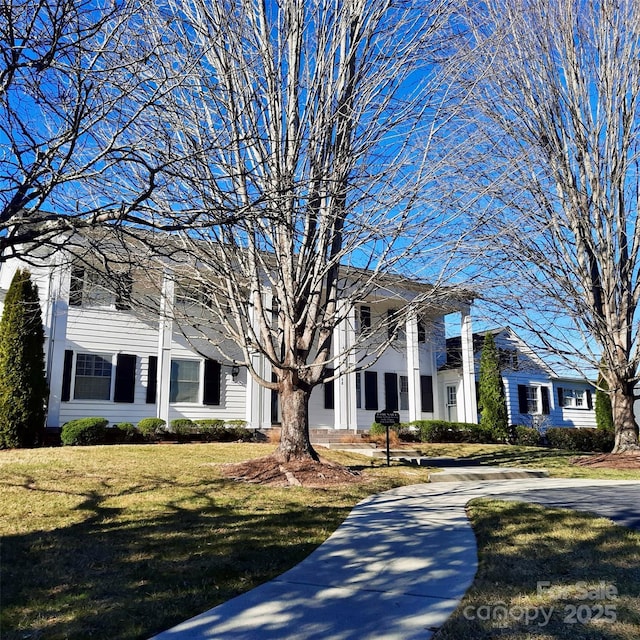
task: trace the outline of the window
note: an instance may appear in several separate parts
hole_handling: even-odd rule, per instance
[[[420,319],[417,324],[417,335],[418,343],[427,343],[427,330],[425,322]]]
[[[453,385],[446,386],[446,396],[447,406],[446,404],[447,420],[450,422],[457,422],[458,418],[457,409],[457,386]]]
[[[361,372],[356,372],[355,376],[356,398],[356,408],[362,408],[362,389]]]
[[[101,356],[93,354],[86,354],[78,353],[76,360],[76,366],[74,392],[74,399],[110,400],[111,385],[112,365],[111,360]]]
[[[430,413],[434,412],[433,378],[434,377],[428,375],[424,375],[420,377],[421,408],[422,412]]]
[[[534,414],[538,413],[538,393],[536,387],[526,387],[527,413]]]
[[[359,309],[360,331],[365,332],[371,328],[371,308],[368,306],[360,306]]]
[[[399,380],[400,392],[399,396],[400,404],[400,410],[409,410],[409,391],[408,376],[399,376]]]
[[[545,386],[538,386],[518,385],[519,413],[524,415],[529,414],[541,414],[548,415],[550,412],[550,401],[549,388]]]
[[[119,310],[127,310],[131,308],[131,296],[133,281],[132,277],[129,273],[111,274],[108,281],[105,275],[94,269],[74,266],[71,273],[69,296],[69,306],[112,307],[115,303],[115,308]]]
[[[510,350],[499,349],[499,364],[501,369],[505,369],[518,370],[518,352]]]
[[[199,388],[200,362],[195,360],[172,360],[171,365],[170,388],[169,398],[170,402],[175,403],[185,402],[188,403],[195,403],[199,402]]]
[[[587,389],[582,389],[564,388],[558,387],[558,403],[560,407],[567,408],[588,409],[592,409],[592,397],[591,390]]]

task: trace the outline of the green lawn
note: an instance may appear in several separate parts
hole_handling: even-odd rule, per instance
[[[264,487],[230,481],[222,477],[220,464],[267,455],[274,446],[250,444],[203,444],[86,447],[0,451],[0,534],[2,538],[2,613],[0,635],[4,640],[81,638],[108,639],[145,638],[269,579],[300,561],[341,523],[355,504],[367,495],[400,485],[425,482],[429,469],[396,465],[390,467],[355,454],[323,452],[327,457],[360,470],[364,481],[323,489]],[[433,445],[429,455],[463,454],[483,461],[553,467],[554,474],[611,477],[596,470],[572,469],[568,455],[527,448],[456,445],[454,449]]]
[[[367,482],[326,489],[272,488],[234,482],[222,478],[219,464],[267,455],[274,446],[242,444],[85,447],[0,451],[0,533],[2,537],[2,614],[0,630],[3,640],[34,638],[146,638],[276,576],[305,557],[341,523],[355,504],[367,495],[402,484],[426,481],[427,469],[375,466],[364,457],[337,453],[326,454],[338,461],[361,468]]]
[[[640,532],[613,525],[609,520],[569,510],[545,508],[532,504],[482,499],[471,502],[468,511],[479,544],[479,568],[473,585],[454,614],[435,636],[434,640],[459,640],[466,637],[475,640],[526,640],[533,638],[540,640],[637,640],[640,636]]]

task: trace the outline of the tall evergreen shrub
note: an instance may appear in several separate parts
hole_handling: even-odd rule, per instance
[[[601,372],[598,377],[595,398],[595,409],[596,425],[598,429],[614,432],[614,426],[611,399],[608,390],[608,384]]]
[[[45,425],[47,389],[44,354],[44,333],[37,286],[33,284],[29,270],[17,270],[5,298],[4,310],[0,322],[0,448],[31,447],[42,443]]]
[[[500,370],[499,356],[493,334],[486,332],[480,361],[479,382],[479,395],[478,408],[481,414],[480,424],[483,429],[491,433],[496,440],[500,441],[506,439],[508,432],[508,416],[504,388]]]

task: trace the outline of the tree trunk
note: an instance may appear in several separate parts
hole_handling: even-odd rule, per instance
[[[638,437],[639,429],[635,419],[634,408],[634,401],[635,399],[633,385],[617,384],[611,396],[612,402],[613,421],[615,426],[615,442],[613,453],[622,453],[628,451],[636,451],[640,449]]]
[[[281,412],[282,422],[280,443],[274,454],[277,459],[283,462],[308,459],[318,461],[318,456],[310,443],[309,432],[309,399],[311,392],[311,388],[302,388],[294,382],[294,372],[286,372],[282,380],[279,394],[281,405]]]

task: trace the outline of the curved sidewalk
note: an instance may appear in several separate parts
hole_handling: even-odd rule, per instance
[[[621,524],[640,527],[640,481],[617,481],[537,478],[522,480],[422,484],[402,487],[369,497],[356,506],[342,525],[319,547],[302,562],[277,578],[156,636],[153,640],[301,640],[428,639],[449,617],[472,582],[477,568],[476,540],[465,512],[467,502],[475,497],[495,496],[579,509],[604,515]]]

